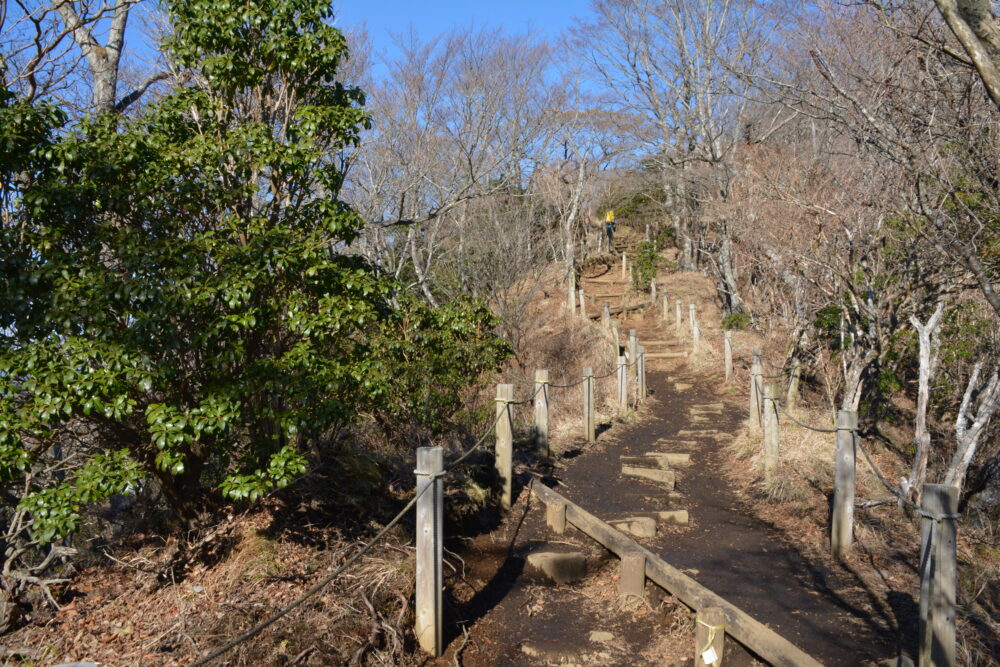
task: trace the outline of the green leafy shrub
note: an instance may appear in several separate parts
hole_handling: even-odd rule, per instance
[[[724,316],[721,323],[722,330],[746,330],[750,328],[752,323],[750,315],[742,312],[731,313]]]
[[[651,282],[660,267],[661,259],[654,243],[650,242],[642,242],[637,247],[636,253],[633,264],[632,273],[633,286],[637,291],[649,290]]]
[[[201,72],[196,83],[163,96],[134,118],[100,116],[63,128],[63,115],[0,97],[0,121],[21,113],[24,123],[0,122],[0,165],[5,209],[13,223],[0,228],[0,490],[28,488],[19,503],[31,513],[34,536],[43,543],[75,531],[86,505],[128,490],[138,477],[154,478],[173,513],[187,525],[195,524],[212,495],[251,500],[290,482],[307,468],[303,453],[327,432],[367,409],[418,419],[431,430],[445,428],[461,390],[508,353],[483,306],[459,302],[436,311],[395,296],[397,286],[355,254],[345,252],[363,223],[337,196],[344,176],[331,155],[357,141],[359,129],[368,123],[361,92],[330,79],[347,50],[343,35],[332,26],[327,0],[167,2],[173,30],[166,49],[177,66]],[[33,474],[61,459],[72,459],[58,476]],[[27,166],[31,175],[14,198],[7,193]],[[31,159],[30,166],[6,153],[10,145]]]

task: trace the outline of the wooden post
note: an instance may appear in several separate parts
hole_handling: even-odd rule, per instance
[[[416,505],[416,552],[415,633],[421,649],[433,656],[440,656],[443,650],[442,561],[443,535],[443,481],[439,475],[443,470],[443,447],[419,447],[417,451],[416,470],[416,491],[419,496]]]
[[[593,443],[596,439],[595,408],[594,401],[594,384],[593,371],[592,367],[583,367],[583,381],[582,385],[583,393],[583,418],[584,434],[587,441]]]
[[[626,280],[628,274],[627,267],[627,255],[623,252],[622,256],[622,260],[621,279]]]
[[[693,328],[692,351],[692,357],[697,356],[699,351],[700,335],[700,328],[696,320]]]
[[[708,607],[698,611],[696,615],[695,640],[695,667],[703,667],[707,665],[718,667],[723,664],[723,656],[725,641],[726,615],[721,607]]]
[[[578,289],[578,297],[579,301],[580,313],[581,317],[587,318],[587,314],[584,289],[580,288],[582,289]]]
[[[645,556],[640,550],[631,550],[622,554],[620,560],[619,592],[621,597],[634,596],[643,598],[645,587]]]
[[[837,419],[835,466],[835,484],[831,530],[831,549],[834,557],[843,560],[851,550],[853,539],[853,527],[856,475],[856,440],[857,412],[840,409]]]
[[[624,414],[628,408],[628,398],[627,361],[627,357],[623,355],[618,357],[617,374],[617,394],[618,398],[619,414]]]
[[[790,374],[786,397],[785,406],[786,411],[790,412],[795,409],[799,394],[799,385],[801,373],[801,366],[800,361],[797,357],[793,357],[791,364]]]
[[[534,438],[537,451],[540,456],[549,457],[551,453],[549,445],[549,399],[548,394],[549,386],[549,370],[539,369],[535,371],[535,389],[536,393],[534,399]]]
[[[653,278],[650,283],[651,304],[655,306],[657,299],[657,287],[656,280],[657,279]]]
[[[761,420],[762,412],[761,408],[762,398],[760,394],[762,379],[761,349],[753,349],[753,359],[751,368],[750,381],[749,416],[750,427],[752,431],[758,431],[761,427]]]
[[[921,552],[920,572],[921,578],[919,638],[919,667],[953,667],[956,663],[956,635],[955,616],[957,581],[957,540],[956,519],[958,512],[959,489],[949,485],[925,484],[922,491]]]
[[[616,358],[621,354],[620,341],[620,328],[617,320],[612,320],[611,326],[613,347],[612,354],[612,358]]]
[[[724,360],[725,382],[728,383],[732,380],[733,372],[732,341],[732,332],[728,330],[724,332]]]
[[[682,318],[681,303],[681,299],[677,298],[675,302],[675,324],[676,334],[680,336],[682,329]]]
[[[606,301],[603,303],[602,320],[602,324],[606,329],[610,328],[611,324],[610,306],[610,302]]]
[[[496,411],[497,421],[495,429],[496,435],[496,457],[495,464],[502,484],[501,504],[503,508],[510,509],[512,502],[512,467],[513,433],[513,384],[497,384]]]
[[[695,324],[696,312],[696,306],[693,304],[689,304],[689,325],[692,338],[694,335]]]
[[[662,296],[662,307],[661,320],[665,325],[668,321],[669,307],[669,296],[666,292]]]
[[[567,300],[566,304],[569,314],[574,314],[576,306],[576,294],[577,292],[575,270],[570,272],[567,278],[566,292]]]
[[[637,352],[638,348],[637,333],[637,329],[630,329],[629,333],[628,348],[628,360],[630,364],[634,364],[637,359]]]
[[[645,364],[646,360],[644,346],[638,346],[637,353],[637,378],[638,394],[639,400],[644,400],[647,395],[646,372]]]
[[[554,501],[546,504],[546,522],[549,528],[552,529],[555,533],[560,535],[564,534],[566,526],[566,503],[561,501]]]
[[[773,483],[778,466],[780,439],[776,401],[778,393],[777,384],[769,383],[764,386],[763,420],[764,440],[764,460],[765,482],[769,484]]]

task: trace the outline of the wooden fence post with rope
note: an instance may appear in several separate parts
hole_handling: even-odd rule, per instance
[[[611,321],[611,328],[613,351],[612,358],[616,358],[621,354],[620,345],[620,326],[618,320],[616,319]]]
[[[762,425],[761,420],[762,412],[761,407],[762,399],[760,393],[762,378],[762,368],[761,355],[762,353],[760,349],[754,349],[750,377],[749,420],[751,430],[758,431]]]
[[[797,357],[793,357],[791,363],[791,367],[789,375],[789,380],[785,403],[786,411],[791,412],[796,408],[799,395],[799,388],[801,373],[801,362]]]
[[[596,440],[594,384],[594,376],[592,367],[583,367],[583,374],[582,392],[583,398],[583,425],[585,438],[589,442],[593,442]]]
[[[627,357],[623,355],[619,355],[617,365],[617,387],[618,409],[620,415],[626,413],[628,409],[628,390]]]
[[[956,522],[958,515],[959,489],[949,485],[924,484],[921,505],[921,536],[919,630],[919,667],[953,667],[956,663],[956,641],[957,535]]]
[[[514,394],[512,384],[497,384],[496,409],[497,420],[495,428],[496,436],[496,455],[495,465],[501,480],[502,489],[501,496],[501,504],[504,509],[510,509],[512,502],[512,465],[513,443],[513,408],[512,403]]]
[[[778,465],[779,457],[780,439],[777,408],[777,401],[778,385],[769,383],[764,386],[763,421],[763,434],[765,482],[769,485],[774,483]]]
[[[723,609],[719,607],[708,607],[697,611],[696,616],[695,639],[695,666],[710,665],[714,667],[718,667],[723,664],[723,659],[725,640],[726,617]]]
[[[645,347],[640,345],[637,349],[637,368],[638,390],[638,400],[644,400],[647,396],[646,360]]]
[[[533,401],[534,405],[534,438],[537,451],[539,455],[548,458],[551,454],[549,440],[549,371],[545,369],[536,369],[535,374],[535,393]]]
[[[835,480],[831,529],[831,549],[834,556],[839,559],[844,559],[851,549],[853,540],[853,532],[856,474],[856,442],[857,412],[841,409],[838,413],[836,431]]]
[[[416,463],[416,553],[415,632],[420,648],[434,657],[440,656],[443,650],[442,561],[443,537],[443,447],[418,447]]]

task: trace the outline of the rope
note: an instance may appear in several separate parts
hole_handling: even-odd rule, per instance
[[[416,504],[419,498],[434,485],[428,484],[419,492],[366,544],[348,558],[331,573],[313,586],[297,599],[273,615],[193,663],[190,667],[201,667],[213,661],[242,643],[254,637],[299,607],[336,579],[341,573],[374,547]],[[433,479],[443,478],[454,470],[483,445],[501,419],[506,415],[506,411],[499,411],[494,421],[472,447],[437,473],[432,475]],[[532,402],[546,385],[556,388],[569,388],[583,383],[586,378],[570,385],[555,385],[543,382],[536,382],[537,388],[530,398],[519,401],[508,401],[504,399],[495,399],[511,405],[519,405]],[[614,374],[617,369],[608,374],[597,377],[591,376],[592,379],[604,379]],[[338,552],[338,556],[346,551],[346,548]],[[299,478],[307,476],[310,471]]]
[[[835,428],[831,429],[815,427],[805,424],[794,417],[784,409],[780,402],[776,399],[772,399],[779,412],[796,424],[808,430],[820,433],[837,433],[839,429]]]
[[[800,421],[787,412],[785,410],[777,398],[771,399],[766,398],[758,381],[755,378],[754,382],[762,403],[767,400],[771,400],[779,412],[796,424],[808,430],[821,433],[837,433],[838,429],[830,429],[811,426]]]
[[[927,511],[906,498],[898,488],[890,484],[871,458],[866,450],[862,445],[860,439],[856,439],[857,446],[861,451],[869,466],[886,489],[899,499],[900,502],[912,510],[920,516],[938,522],[945,520],[957,520],[961,518],[962,514],[936,514]]]
[[[575,387],[580,385],[585,382],[586,378],[584,378],[574,383],[563,385],[550,383],[549,386],[555,389],[566,389]]]
[[[345,570],[349,566],[370,550],[392,528],[413,508],[422,494],[434,486],[429,484],[420,492],[415,495],[407,504],[372,540],[342,563],[337,569],[312,587],[296,600],[277,613],[265,620],[193,663],[190,667],[200,667],[209,663],[243,642],[252,638],[300,606],[308,599],[323,589]]]
[[[784,372],[784,365],[780,366],[775,364],[765,357],[761,356],[761,360],[772,368]]]
[[[897,487],[889,483],[861,443],[860,439],[856,439],[857,448],[860,449],[869,466],[876,476],[886,489],[901,501],[905,505],[911,509],[918,512],[922,512],[921,508],[907,499]]]
[[[725,631],[725,625],[710,625],[698,617],[695,623],[700,624],[709,629],[709,634],[705,645],[702,649],[698,651],[698,655],[700,656],[706,652],[713,644],[716,636],[716,631]]]
[[[247,640],[252,638],[300,606],[307,600],[319,592],[334,580],[346,569],[378,543],[416,504],[418,500],[432,485],[428,484],[419,492],[366,544],[346,560],[333,572],[325,577],[293,602],[275,614],[241,634],[192,664],[191,667],[200,667],[209,663]],[[450,473],[485,443],[505,412],[499,412],[493,423],[472,447],[438,473],[432,475],[434,479],[441,478]],[[511,404],[524,403],[533,400],[543,388],[544,383],[539,383],[539,387],[531,398],[518,402],[504,401]],[[346,549],[339,551],[338,555],[343,553]]]

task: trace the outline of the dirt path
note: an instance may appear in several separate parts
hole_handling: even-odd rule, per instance
[[[744,399],[725,387],[719,375],[691,370],[685,359],[663,359],[648,362],[649,398],[642,409],[643,418],[607,429],[595,444],[568,451],[546,483],[607,522],[640,512],[674,509],[688,509],[691,522],[686,526],[659,525],[655,537],[638,539],[642,544],[828,665],[864,665],[896,654],[894,624],[873,613],[864,587],[846,571],[815,564],[776,530],[751,516],[726,481],[727,454],[724,445],[742,429]],[[655,607],[657,588],[646,586],[655,606],[621,607],[616,590],[617,561],[574,529],[557,538],[544,524],[544,509],[522,489],[520,502],[500,530],[473,541],[466,554],[468,596],[453,610],[471,633],[450,643],[449,660],[459,651],[462,664],[691,664],[690,618],[675,604]],[[581,550],[587,554],[589,576],[580,583],[556,587],[539,582],[525,570],[525,557],[542,546]],[[620,455],[642,455],[651,451],[691,453],[691,465],[679,467],[676,494],[668,494],[655,483],[621,476]],[[680,352],[687,343],[675,339],[672,326],[659,325],[657,311],[622,322],[622,334],[635,327],[641,341],[663,341],[647,345],[647,352]],[[520,483],[540,483],[525,475]],[[747,657],[727,664],[747,663]]]

